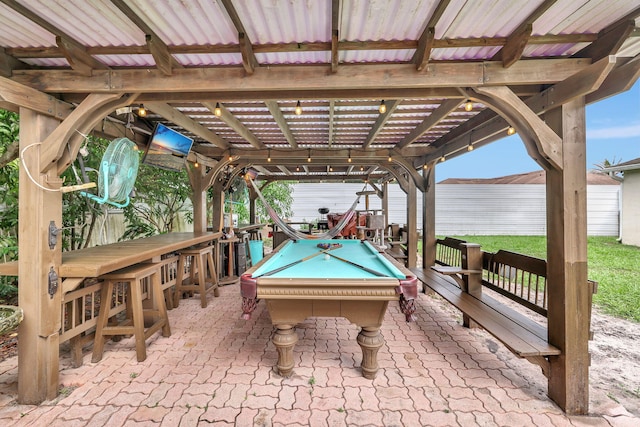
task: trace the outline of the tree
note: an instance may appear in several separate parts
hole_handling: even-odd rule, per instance
[[[120,240],[125,240],[143,236],[149,236],[154,234],[172,232],[178,220],[180,212],[184,212],[191,192],[189,181],[185,170],[175,172],[141,164],[139,170],[135,188],[135,194],[130,205],[124,209],[124,215],[128,222],[125,233]],[[188,223],[192,222],[192,212],[187,211],[184,218]]]
[[[19,146],[19,116],[15,113],[0,109],[0,248],[1,262],[16,260],[18,255],[18,196],[19,162],[17,158]],[[17,277],[0,277],[0,299],[8,300],[17,295]]]
[[[623,174],[619,171],[611,172],[605,171],[605,169],[622,163],[622,159],[617,159],[614,157],[612,161],[605,159],[602,162],[593,164],[594,168],[590,171],[597,173],[610,175],[613,179],[621,179]]]
[[[289,181],[277,181],[271,183],[264,187],[261,191],[268,204],[272,207],[279,217],[284,218],[290,217],[293,213],[291,209],[293,201],[293,182]],[[265,207],[262,203],[256,203],[256,213],[259,222],[268,222],[270,219],[267,211]]]

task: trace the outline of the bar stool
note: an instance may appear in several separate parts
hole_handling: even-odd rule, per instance
[[[174,307],[178,308],[180,298],[184,292],[190,292],[197,291],[200,295],[202,309],[207,307],[207,302],[206,291],[213,289],[215,298],[219,296],[218,279],[213,258],[213,246],[203,246],[203,247],[187,249],[180,251],[176,279],[176,286],[173,303]],[[189,278],[184,280],[185,265],[189,265]],[[207,289],[206,279],[212,280],[209,289]]]
[[[161,288],[160,265],[147,263],[139,264],[101,276],[105,280],[101,292],[101,304],[96,328],[92,362],[101,361],[104,348],[105,336],[133,335],[135,339],[137,360],[142,363],[146,358],[146,347],[145,340],[161,329],[164,337],[170,336],[171,332],[163,293]],[[116,325],[109,325],[108,323],[112,309],[112,298],[115,283],[127,283],[127,301],[126,320]],[[151,308],[143,308],[143,285],[148,278],[148,293],[153,302]],[[145,329],[145,316],[153,320],[153,324]]]

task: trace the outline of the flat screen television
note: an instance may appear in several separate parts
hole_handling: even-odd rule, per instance
[[[185,165],[185,161],[194,140],[160,123],[157,123],[142,161],[142,163],[173,171],[180,171]]]

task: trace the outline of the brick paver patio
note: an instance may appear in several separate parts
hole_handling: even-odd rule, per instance
[[[406,324],[395,303],[391,304],[382,328],[386,343],[379,352],[380,371],[374,381],[363,379],[359,369],[361,351],[356,342],[357,328],[344,319],[322,318],[309,319],[297,327],[299,339],[294,351],[296,364],[293,377],[284,379],[273,371],[278,356],[271,341],[272,327],[264,303],[260,304],[251,321],[241,321],[239,287],[233,285],[222,288],[220,298],[210,298],[208,307],[201,310],[198,298],[181,300],[180,307],[169,312],[173,335],[165,339],[157,333],[147,341],[147,360],[137,363],[132,339],[106,343],[103,361],[94,364],[86,350],[83,367],[71,368],[68,352],[61,353],[61,396],[54,401],[35,406],[17,404],[17,358],[0,362],[0,424],[4,426],[197,426],[344,426],[639,426],[640,422],[621,408],[611,408],[604,414],[569,418],[546,396],[546,380],[538,368],[513,356],[483,332],[462,328],[449,310],[433,297],[420,295],[416,323]]]

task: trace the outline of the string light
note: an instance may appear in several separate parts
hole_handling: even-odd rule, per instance
[[[472,151],[474,148],[473,144],[470,143],[467,147],[467,151]]]
[[[302,109],[300,101],[298,99],[295,109],[295,114],[297,115],[301,115],[302,113]]]
[[[467,100],[467,101],[464,106],[465,111],[469,112],[472,111],[473,107],[473,104],[471,100]]]
[[[512,126],[508,126],[510,127],[507,130],[507,135],[514,135],[516,133],[516,129]]]
[[[423,165],[423,169],[426,170],[428,169],[428,165],[426,163]]]
[[[194,163],[194,167],[197,168],[199,167],[199,163],[197,161]]]
[[[379,107],[379,113],[382,114],[386,113],[387,110],[386,107],[384,100],[382,100]]]
[[[146,117],[147,115],[147,111],[143,105],[144,104],[140,104],[139,108],[137,113],[139,117]]]
[[[220,117],[222,114],[222,110],[220,106],[219,102],[217,102],[214,109],[214,115],[218,117]]]
[[[308,154],[307,162],[310,163],[311,161],[311,149],[309,149]]]
[[[271,160],[270,149],[268,149],[268,153],[267,162],[271,162],[272,158]]]
[[[360,171],[364,171],[364,167],[362,166],[360,166]]]
[[[440,159],[441,162],[444,162],[446,159],[445,155],[442,155]]]
[[[349,148],[348,155],[348,162],[350,163],[352,162],[351,153],[350,149]]]
[[[300,167],[298,166],[296,166],[296,172],[299,172],[300,171]]]

